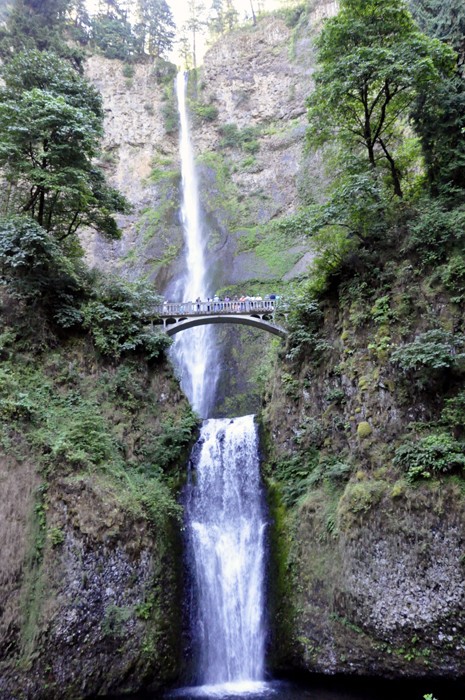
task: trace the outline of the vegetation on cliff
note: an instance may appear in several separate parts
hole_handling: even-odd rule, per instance
[[[311,203],[294,217],[280,223],[280,228],[306,231],[317,253],[307,280],[295,286],[288,318],[290,334],[286,349],[279,351],[276,371],[265,392],[263,417],[268,433],[267,479],[280,495],[280,507],[274,504],[277,526],[290,539],[280,543],[282,565],[291,577],[282,576],[283,597],[277,619],[294,618],[294,635],[287,648],[280,646],[285,663],[319,669],[375,671],[420,674],[427,668],[443,674],[460,674],[460,631],[464,624],[461,599],[463,551],[453,532],[463,532],[465,442],[463,431],[463,354],[465,194],[463,79],[459,45],[449,46],[446,36],[459,36],[458,31],[430,38],[420,32],[402,2],[345,0],[338,14],[326,22],[317,41],[319,60],[315,92],[309,99],[308,148],[321,149],[327,165],[326,181],[319,184],[325,196],[321,204]],[[447,584],[451,576],[457,583],[452,596]],[[446,632],[455,645],[442,644]],[[450,90],[450,101],[440,98]]]
[[[79,697],[95,693],[136,690],[151,681],[158,685],[175,679],[179,670],[181,635],[180,509],[176,499],[184,478],[186,462],[198,424],[165,356],[171,340],[154,326],[153,308],[161,299],[152,285],[145,281],[131,282],[87,268],[77,230],[91,226],[110,241],[121,237],[115,215],[131,210],[126,199],[108,184],[96,161],[100,151],[104,114],[100,92],[79,72],[81,55],[64,42],[70,25],[58,21],[70,3],[16,3],[3,36],[2,88],[0,94],[0,164],[3,181],[0,224],[0,511],[2,515],[0,581],[0,696]],[[21,24],[22,12],[30,16],[30,24]]]

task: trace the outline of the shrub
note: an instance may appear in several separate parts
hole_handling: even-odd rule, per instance
[[[449,331],[438,329],[420,334],[412,343],[405,344],[393,352],[391,358],[392,362],[399,365],[405,371],[412,371],[425,370],[435,372],[453,368],[460,368],[465,358],[465,353],[458,353],[456,348],[463,348],[465,341],[465,337],[461,335],[455,335]]]
[[[122,74],[124,78],[130,79],[134,77],[135,73],[135,69],[133,65],[126,63],[123,66],[122,70]]]
[[[179,122],[179,118],[178,111],[172,101],[170,101],[163,105],[161,110],[164,121],[164,125],[166,133],[171,133],[175,132],[178,128]]]
[[[457,254],[451,258],[446,266],[441,270],[440,275],[441,280],[446,290],[453,295],[451,299],[452,303],[462,303],[465,299],[465,261],[463,255]]]
[[[29,217],[0,218],[0,283],[6,287],[10,295],[33,304],[39,302],[59,326],[66,328],[80,322],[81,317],[77,308],[84,293],[83,269],[78,262],[65,256],[51,234]]]
[[[160,296],[143,282],[129,283],[115,277],[106,277],[102,276],[97,278],[92,298],[82,307],[83,327],[92,332],[96,346],[102,354],[117,358],[127,352],[142,351],[147,360],[157,359],[172,343],[168,336],[150,328],[148,324],[153,317],[153,307],[160,302]]]
[[[444,260],[447,255],[447,250],[458,243],[462,244],[465,236],[465,209],[460,207],[449,210],[445,201],[439,198],[435,199],[422,199],[417,217],[409,224],[409,236],[404,249],[409,250],[414,250],[420,255],[422,263],[426,265],[433,265]]]
[[[219,112],[218,108],[213,105],[206,105],[202,103],[195,103],[194,108],[194,113],[197,118],[202,121],[211,122],[216,120],[218,116]]]
[[[221,126],[219,130],[223,138],[220,144],[221,147],[240,148],[253,155],[257,153],[260,147],[259,143],[256,139],[260,132],[259,127],[246,127],[240,131],[235,123],[230,123]]]
[[[465,430],[465,392],[462,391],[456,396],[450,399],[445,399],[445,407],[442,412],[441,419],[442,424],[454,429],[458,429]]]
[[[410,441],[398,448],[393,461],[394,465],[402,467],[407,473],[407,480],[413,481],[419,478],[430,478],[432,474],[447,473],[465,466],[464,444],[458,442],[452,437],[444,433],[430,435],[416,442]]]
[[[162,58],[158,58],[152,70],[152,74],[155,78],[158,85],[172,85],[176,76],[177,72],[176,66],[172,63]]]

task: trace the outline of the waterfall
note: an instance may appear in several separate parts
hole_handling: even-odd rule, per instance
[[[205,299],[208,293],[208,287],[206,278],[205,243],[202,227],[197,178],[192,147],[186,101],[186,74],[179,73],[176,80],[176,90],[180,123],[180,151],[182,182],[182,196],[181,213],[186,249],[186,275],[180,282],[177,293],[180,297],[179,301],[195,301],[198,297]],[[214,337],[211,326],[200,326],[182,332],[177,337],[173,350],[175,363],[181,370],[181,385],[194,408],[200,416],[205,417],[209,415],[213,403],[218,374]]]
[[[188,543],[195,583],[195,617],[194,628],[199,648],[199,680],[203,685],[239,684],[243,687],[263,680],[265,645],[264,601],[265,537],[266,522],[259,470],[258,439],[253,416],[204,421],[197,449],[193,451],[195,478],[191,478],[187,489],[186,516]]]
[[[189,556],[194,583],[195,597],[193,629],[198,649],[199,663],[198,678],[203,685],[248,684],[255,687],[264,677],[265,628],[264,621],[264,543],[266,523],[259,471],[258,442],[253,415],[239,418],[204,421],[199,440],[193,451],[192,461],[195,465],[195,479],[191,472],[186,492],[186,526]],[[198,296],[204,299],[208,293],[205,256],[205,238],[199,201],[198,186],[186,104],[186,76],[179,73],[176,83],[180,124],[180,149],[182,180],[182,204],[181,211],[185,242],[187,273],[179,282],[176,294],[183,301],[195,301]],[[180,333],[173,348],[174,360],[182,372],[181,385],[197,412],[206,419],[212,407],[218,375],[214,337],[210,326],[200,326]]]

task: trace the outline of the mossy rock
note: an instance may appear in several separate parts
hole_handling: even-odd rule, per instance
[[[372,427],[371,426],[368,422],[364,421],[358,424],[357,428],[357,432],[360,438],[365,438],[371,435],[372,431]]]

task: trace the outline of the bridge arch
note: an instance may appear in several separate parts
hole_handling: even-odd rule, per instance
[[[199,316],[179,319],[177,323],[175,319],[168,318],[166,324],[166,333],[170,337],[186,329],[202,325],[217,324],[236,324],[252,326],[283,338],[287,337],[287,332],[282,328],[271,323],[257,316],[247,316],[238,314],[218,315],[213,315]],[[170,321],[175,323],[169,324]]]

